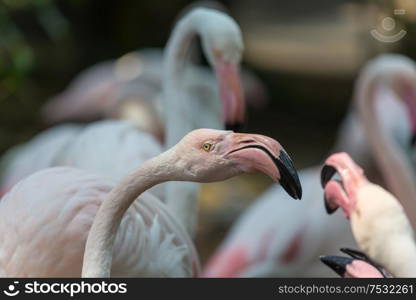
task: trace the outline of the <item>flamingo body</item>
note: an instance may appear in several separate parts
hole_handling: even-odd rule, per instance
[[[314,188],[320,185],[319,168],[309,168],[299,171],[300,180],[307,199],[303,201],[289,201],[290,199],[280,187],[272,187],[268,190],[239,218],[214,256],[210,260],[204,270],[204,276],[213,277],[247,277],[302,276],[306,277],[313,276],[329,276],[333,274],[318,262],[314,254],[324,249],[338,250],[339,245],[333,243],[330,239],[340,240],[354,244],[354,240],[347,222],[341,218],[328,218],[322,204],[322,190]],[[238,261],[230,259],[238,252],[240,252]],[[324,227],[325,234],[321,233]]]
[[[28,142],[14,147],[7,151],[1,159],[0,164],[2,168],[0,179],[0,185],[5,192],[11,188],[16,183],[25,177],[41,169],[54,166],[64,150],[68,147],[75,136],[82,130],[82,126],[74,124],[67,124],[55,127],[45,131],[33,138]]]
[[[14,277],[79,277],[81,273],[83,255],[87,236],[99,207],[115,183],[111,179],[83,170],[66,167],[54,167],[37,172],[18,183],[0,200],[0,235],[2,239],[0,254],[1,276]],[[128,277],[132,276],[137,277],[142,276],[153,277],[157,276],[176,277],[191,276],[196,274],[199,264],[193,244],[185,232],[168,213],[161,202],[149,193],[144,193],[136,200],[123,217],[117,236],[115,245],[112,276]],[[16,220],[25,220],[17,223]]]

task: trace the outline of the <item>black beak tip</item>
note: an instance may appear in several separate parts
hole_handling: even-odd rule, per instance
[[[342,277],[343,277],[346,271],[346,266],[351,263],[352,263],[353,259],[348,257],[334,256],[320,256],[320,258],[321,262],[328,266],[330,268],[335,272]]]
[[[328,182],[336,172],[336,169],[333,167],[328,165],[324,165],[321,172],[321,184],[324,189],[325,187]]]
[[[348,248],[341,248],[340,251],[348,255],[353,258],[362,260],[367,261],[369,261],[369,258],[362,252],[354,249]]]
[[[327,214],[332,214],[336,211],[338,207],[332,208],[328,203],[328,201],[324,193],[324,203]]]
[[[235,132],[241,132],[243,129],[244,128],[244,124],[242,123],[226,123],[225,126],[226,130],[231,130]]]
[[[348,255],[354,259],[361,260],[366,262],[370,264],[374,267],[381,273],[384,278],[392,278],[393,276],[392,274],[383,267],[371,259],[364,253],[358,250],[353,249],[349,248],[341,248],[340,251]]]
[[[300,200],[302,197],[302,187],[296,170],[294,166],[292,161],[289,156],[285,151],[281,151],[279,158],[275,160],[277,166],[280,173],[280,184],[282,187],[290,196],[296,200]]]

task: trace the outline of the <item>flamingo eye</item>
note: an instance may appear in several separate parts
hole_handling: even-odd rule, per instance
[[[205,142],[202,147],[203,150],[207,152],[211,151],[213,144],[209,142]]]

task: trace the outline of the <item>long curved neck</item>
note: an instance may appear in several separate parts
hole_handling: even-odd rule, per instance
[[[371,239],[367,239],[367,242],[371,240],[364,248],[366,252],[370,257],[383,266],[396,277],[416,277],[416,244],[414,240],[412,232],[401,231],[400,224],[389,224],[391,229],[395,225],[400,227],[395,232],[387,237],[380,232],[381,234],[374,233],[371,237]],[[389,220],[394,220],[394,218]]]
[[[414,241],[411,237],[405,236],[400,236],[395,238],[386,245],[385,242],[383,246],[385,249],[384,254],[389,256],[384,258],[383,264],[392,274],[398,277],[416,277],[416,245]]]
[[[197,35],[201,33],[199,23],[201,22],[191,14],[178,22],[168,42],[164,55],[163,101],[166,109],[165,124],[166,132],[165,147],[169,148],[176,144],[178,140],[194,128],[190,116],[189,105],[190,97],[187,97],[186,93],[183,89],[185,70],[190,61],[190,53],[192,49],[192,45]]]
[[[191,114],[204,112],[196,112],[192,111],[191,97],[189,97],[183,87],[185,69],[190,62],[190,55],[192,44],[198,34],[201,34],[201,21],[192,14],[179,21],[176,26],[166,47],[164,58],[163,99],[166,113],[165,120],[165,147],[169,148],[178,142],[178,140],[196,127],[192,120],[196,117]],[[197,208],[197,199],[198,184],[187,182],[173,182],[166,185],[166,203],[170,211],[184,226],[192,236],[196,222]]]
[[[378,184],[382,183],[377,167],[371,153],[371,150],[369,146],[366,142],[366,138],[363,129],[362,124],[355,108],[352,105],[348,110],[347,114],[343,121],[337,134],[337,138],[331,151],[331,153],[346,152],[353,158],[353,160],[365,170],[366,176],[370,181]]]
[[[416,203],[415,194],[416,196],[415,176],[405,153],[393,138],[387,133],[382,130],[377,119],[375,107],[376,96],[376,77],[371,80],[361,80],[358,84],[356,99],[361,119],[371,148],[374,154],[377,163],[381,171],[389,189],[399,200],[404,208],[413,228],[416,229]]]
[[[91,229],[88,236],[84,256],[82,273],[82,277],[109,277],[111,269],[112,257],[116,234],[123,216],[126,211],[138,196],[148,189],[157,184],[170,180],[175,180],[174,162],[172,152],[168,150],[160,155],[146,162],[138,169],[132,172],[128,175],[118,184],[114,188],[100,206]]]

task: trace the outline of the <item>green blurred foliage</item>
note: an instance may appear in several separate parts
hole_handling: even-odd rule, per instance
[[[146,1],[129,0],[123,1],[93,0],[0,0],[0,154],[10,146],[26,140],[44,128],[39,116],[39,108],[49,97],[63,90],[71,79],[84,69],[102,60],[115,58],[129,51],[148,46],[163,46],[168,36],[171,25],[178,11],[192,1],[186,0],[164,1],[160,0]]]
[[[0,103],[5,101],[10,97],[17,96],[20,87],[25,86],[27,77],[34,67],[36,56],[33,48],[24,32],[14,18],[22,12],[29,13],[36,19],[51,39],[57,40],[66,33],[67,23],[65,19],[58,11],[53,1],[49,0],[1,0],[0,3]]]

